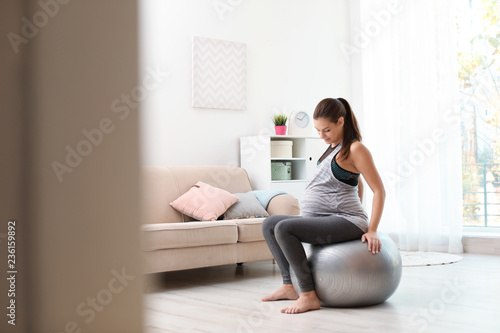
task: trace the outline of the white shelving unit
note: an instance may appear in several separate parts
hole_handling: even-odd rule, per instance
[[[252,188],[259,190],[283,190],[291,194],[300,199],[308,182],[309,182],[315,170],[317,161],[327,148],[323,140],[318,137],[284,136],[249,136],[240,138],[240,145],[241,167],[247,171],[251,182]],[[276,161],[286,161],[292,163],[292,180],[271,180],[271,162]],[[271,158],[271,141],[286,140],[293,142],[292,149],[292,158]]]

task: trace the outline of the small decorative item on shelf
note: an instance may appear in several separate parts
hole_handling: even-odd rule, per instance
[[[271,162],[271,180],[291,180],[292,178],[292,163],[288,161],[279,161],[277,162]]]
[[[283,140],[272,140],[271,143],[271,158],[292,158],[293,156],[293,141]]]
[[[296,111],[291,114],[288,129],[288,134],[292,136],[312,136],[312,128],[309,114],[304,111]]]
[[[287,117],[284,113],[282,113],[274,115],[272,119],[275,126],[275,129],[276,135],[286,135],[286,130],[287,128],[286,123],[288,119],[288,115]]]

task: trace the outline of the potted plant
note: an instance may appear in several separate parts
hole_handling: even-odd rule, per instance
[[[277,135],[286,135],[286,130],[287,128],[286,123],[288,119],[288,115],[287,117],[284,113],[279,113],[281,114],[275,114],[272,119],[275,126],[275,131]]]

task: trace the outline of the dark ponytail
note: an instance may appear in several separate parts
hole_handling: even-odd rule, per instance
[[[343,139],[342,147],[339,153],[342,159],[347,159],[350,153],[350,147],[353,141],[361,141],[362,137],[359,130],[356,118],[349,104],[345,99],[341,98],[334,99],[330,98],[326,98],[319,102],[314,112],[313,117],[314,119],[323,118],[327,119],[336,124],[341,116],[344,118]]]

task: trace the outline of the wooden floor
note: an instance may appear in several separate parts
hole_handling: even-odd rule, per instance
[[[262,303],[259,298],[280,286],[281,280],[278,267],[270,261],[246,263],[240,267],[233,265],[158,274],[150,277],[144,299],[146,333],[175,332],[311,332],[434,332],[438,333],[455,332],[500,332],[500,256],[464,254],[464,261],[448,265],[420,267],[405,267],[399,288],[389,300],[377,306],[348,309],[328,308],[297,315],[281,314],[279,310],[292,302],[286,301]]]

